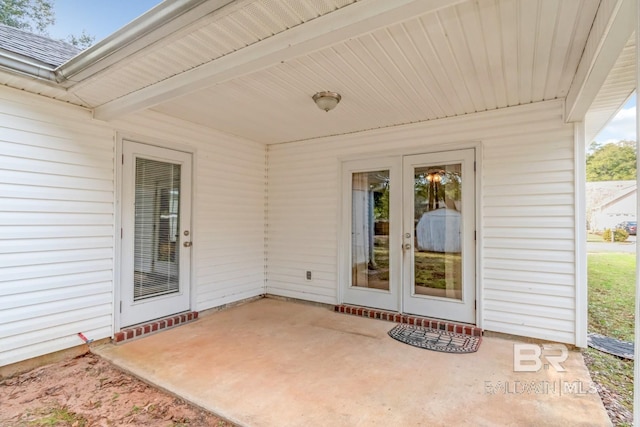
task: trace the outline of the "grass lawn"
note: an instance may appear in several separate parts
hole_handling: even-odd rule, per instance
[[[607,253],[588,254],[589,331],[628,341],[633,341],[634,335],[635,261],[635,254]],[[605,387],[610,391],[618,395],[619,402],[631,412],[633,405],[633,361],[619,358],[588,348],[585,352],[591,374],[593,380]]]
[[[587,242],[601,242],[603,241],[602,236],[597,234],[591,233],[587,233]]]
[[[628,341],[633,341],[634,335],[635,264],[635,254],[609,253],[595,253],[588,256],[589,318],[589,331]]]

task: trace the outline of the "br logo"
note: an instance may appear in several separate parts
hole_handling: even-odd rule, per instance
[[[564,372],[566,371],[562,364],[568,358],[569,354],[567,347],[562,344],[545,344],[541,345],[533,344],[523,344],[514,344],[514,372],[536,372],[543,368],[548,370],[550,366],[558,372]]]

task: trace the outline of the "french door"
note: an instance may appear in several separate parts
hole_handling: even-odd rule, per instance
[[[122,210],[120,296],[120,326],[124,327],[188,310],[190,306],[191,224],[191,175],[192,161],[191,154],[124,140],[123,145],[122,186]]]
[[[343,272],[343,301],[347,303],[469,323],[475,323],[475,198],[474,149],[346,162],[343,165],[343,223],[345,227],[344,244],[346,251]]]

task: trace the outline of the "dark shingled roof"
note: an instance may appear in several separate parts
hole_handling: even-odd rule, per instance
[[[34,59],[55,68],[64,63],[82,51],[71,44],[59,40],[55,40],[1,24],[0,25],[0,49]]]

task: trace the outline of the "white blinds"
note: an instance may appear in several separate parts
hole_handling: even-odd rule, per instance
[[[179,291],[179,267],[180,175],[181,165],[141,158],[136,158],[135,206],[134,270],[134,301]]]

